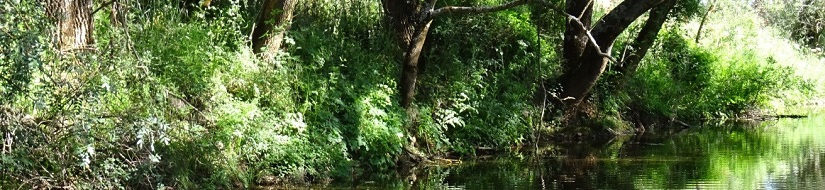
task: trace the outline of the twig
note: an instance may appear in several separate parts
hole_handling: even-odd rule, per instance
[[[593,2],[593,0],[589,0],[587,4],[587,5],[583,8],[588,9],[586,8],[592,6]],[[580,19],[583,17],[586,11],[582,11],[577,18]]]
[[[93,15],[97,12],[101,10],[102,8],[107,6],[115,2],[117,0],[111,0],[109,1],[104,3],[99,7],[97,8],[93,11],[92,11],[91,15]]]

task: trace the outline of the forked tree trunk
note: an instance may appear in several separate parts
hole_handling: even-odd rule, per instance
[[[47,16],[56,21],[55,44],[61,52],[88,49],[88,46],[94,44],[93,31],[94,31],[92,9],[92,0],[49,0],[47,3]]]
[[[381,0],[386,17],[391,24],[394,35],[399,46],[403,51],[402,71],[400,79],[400,99],[401,106],[409,111],[415,110],[411,106],[414,99],[416,86],[418,75],[418,64],[429,29],[433,19],[445,14],[478,14],[499,11],[525,4],[530,0],[517,0],[497,6],[489,7],[455,7],[451,6],[434,9],[435,0],[427,0],[427,4],[420,0]],[[421,161],[425,156],[415,148],[416,141],[415,122],[407,124],[407,130],[414,135],[410,140],[412,147],[404,147],[408,153],[403,160],[410,160]]]
[[[414,97],[415,85],[417,81],[418,69],[418,60],[421,54],[428,30],[432,19],[422,15],[425,8],[419,0],[407,0],[403,1],[395,0],[382,0],[386,17],[390,22],[398,44],[403,51],[402,75],[400,79],[400,83],[401,107],[408,108]]]
[[[677,0],[665,0],[667,1],[651,10],[648,18],[643,27],[634,40],[630,45],[628,52],[624,56],[621,62],[613,67],[613,69],[622,75],[618,82],[619,89],[623,89],[628,80],[633,76],[641,61],[654,43],[663,25],[667,20],[668,16],[673,8],[675,7]]]
[[[562,89],[560,97],[564,100],[564,104],[570,108],[574,107],[584,99],[596,83],[608,64],[608,58],[604,55],[610,55],[611,48],[616,39],[630,24],[647,11],[664,1],[665,0],[625,0],[607,14],[592,28],[591,33],[598,48],[592,43],[587,43],[583,53],[579,58],[580,63],[578,67],[566,72],[562,75],[560,80]],[[571,47],[566,46],[563,48],[581,48],[575,46]],[[591,6],[586,9],[592,9]]]
[[[295,6],[298,0],[265,0],[258,19],[256,26],[253,31],[252,36],[252,47],[254,52],[259,54],[264,60],[273,60],[281,48],[286,31],[289,29]]]

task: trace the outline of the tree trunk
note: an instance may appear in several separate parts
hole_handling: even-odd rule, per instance
[[[425,8],[420,1],[416,0],[407,1],[389,0],[381,0],[384,7],[385,14],[391,23],[397,42],[403,51],[402,75],[400,79],[400,84],[401,106],[408,109],[414,98],[418,72],[418,62],[432,19],[424,15]]]
[[[619,89],[622,89],[625,84],[635,72],[639,64],[655,41],[663,25],[667,19],[670,12],[675,6],[677,0],[665,0],[667,1],[652,9],[646,22],[643,27],[634,40],[630,45],[629,52],[625,55],[620,64],[615,65],[614,70],[621,74],[621,77],[618,82]]]
[[[60,51],[69,51],[87,49],[89,45],[94,44],[93,33],[94,29],[93,25],[92,4],[93,6],[92,0],[49,0],[47,3],[47,16],[53,19],[56,23],[55,44]]]
[[[408,108],[414,99],[418,73],[418,64],[419,58],[423,49],[424,42],[425,42],[431,21],[427,21],[423,26],[419,26],[412,35],[413,37],[410,43],[404,53],[404,63],[402,69],[401,87],[400,91],[402,95],[401,104],[403,107]]]
[[[402,75],[400,81],[401,106],[405,108],[409,108],[414,99],[418,73],[418,64],[419,58],[423,50],[423,46],[427,36],[430,25],[433,19],[442,16],[450,14],[479,14],[500,11],[529,3],[531,0],[516,0],[496,6],[464,7],[450,6],[434,9],[435,0],[429,0],[426,4],[419,0],[382,0],[383,9],[394,30],[395,36],[401,49],[404,51],[403,56]]]
[[[252,47],[254,52],[259,54],[264,60],[273,60],[281,48],[285,32],[289,29],[295,6],[298,0],[265,0],[258,19],[256,26],[253,31],[252,36]]]
[[[565,12],[577,17],[581,22],[584,25],[580,27],[578,22],[568,19],[564,35],[563,48],[563,72],[567,72],[572,71],[579,67],[580,63],[580,59],[587,45],[589,38],[585,29],[590,29],[592,22],[592,14],[593,4],[592,0],[568,0],[566,3],[566,8]]]
[[[561,77],[562,92],[560,97],[564,99],[564,104],[572,108],[582,101],[596,83],[606,67],[609,59],[602,54],[610,55],[612,46],[618,36],[635,20],[650,9],[664,1],[665,0],[625,0],[607,14],[595,25],[591,31],[593,39],[599,48],[589,42],[580,58],[579,67],[570,71],[564,73]]]
[[[701,37],[701,33],[703,29],[709,15],[713,10],[715,5],[716,0],[712,1],[714,2],[710,2],[710,5],[708,9],[704,15],[703,16],[696,34],[695,39],[695,43],[699,43]]]

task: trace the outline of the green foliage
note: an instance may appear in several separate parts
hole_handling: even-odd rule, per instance
[[[40,64],[41,54],[48,46],[47,44],[49,39],[43,35],[49,30],[45,17],[45,11],[39,3],[27,1],[14,3],[10,1],[0,1],[0,12],[4,13],[0,17],[0,73],[4,73],[0,77],[0,104],[7,104],[13,101],[16,96],[28,91],[28,86],[31,81],[33,72]]]
[[[698,0],[677,0],[676,5],[671,12],[671,17],[678,22],[687,22],[694,18],[698,16],[702,16],[702,14],[707,13],[707,11],[710,7],[709,3],[716,3],[717,0],[705,1],[705,3],[702,3]]]
[[[261,179],[273,177],[284,183],[319,183],[336,174],[348,175],[351,167],[383,172],[394,167],[410,145],[432,155],[472,155],[479,146],[505,150],[529,141],[539,114],[533,102],[535,91],[559,75],[560,32],[565,19],[539,7],[523,7],[491,14],[468,17],[443,17],[433,23],[421,59],[416,104],[408,111],[398,106],[398,79],[402,54],[384,20],[380,2],[353,0],[312,0],[299,3],[293,25],[285,37],[285,49],[272,61],[261,61],[249,48],[248,34],[256,18],[259,1],[222,1],[213,7],[182,14],[177,1],[127,1],[123,25],[112,24],[110,8],[102,8],[95,16],[95,46],[88,51],[59,52],[50,46],[51,21],[44,18],[44,4],[25,0],[18,4],[0,0],[3,13],[0,28],[0,141],[4,146],[0,153],[1,181],[0,188],[20,185],[24,188],[53,188],[60,186],[82,189],[159,189],[168,186],[184,189],[216,189],[251,188]],[[665,36],[640,69],[626,92],[615,96],[600,92],[607,115],[596,122],[612,126],[630,126],[619,114],[627,102],[638,101],[647,109],[668,115],[692,117],[738,113],[764,104],[783,89],[803,86],[778,60],[752,49],[712,49],[695,45],[673,30]],[[504,1],[441,1],[450,5],[494,5]],[[723,38],[736,41],[740,37],[732,34]]]
[[[784,31],[783,35],[811,49],[819,49],[816,51],[822,51],[823,45],[825,45],[825,34],[822,27],[825,22],[825,2],[819,1],[759,1],[753,5],[759,12],[759,16],[765,19],[767,23]]]
[[[535,28],[530,22],[530,13],[517,9],[494,14],[468,18],[445,19],[433,26],[428,40],[431,41],[420,81],[418,105],[422,110],[419,114],[420,118],[432,117],[432,119],[423,119],[417,131],[432,139],[425,139],[429,147],[439,150],[448,147],[461,153],[472,153],[475,147],[492,147],[501,149],[522,143],[529,128],[526,122],[528,110],[532,108],[528,103],[533,94],[537,77],[552,73],[549,69],[544,72],[536,71],[536,41]]]
[[[638,75],[633,80],[631,90],[640,92],[635,98],[652,111],[673,117],[692,118],[704,118],[710,116],[722,116],[753,111],[767,104],[770,99],[776,97],[781,90],[793,87],[794,75],[791,69],[777,65],[775,61],[771,58],[762,59],[751,49],[740,50],[733,54],[721,54],[717,51],[713,52],[690,44],[687,39],[676,33],[671,32],[665,35],[660,43],[661,49],[653,52],[654,58],[640,68]]]

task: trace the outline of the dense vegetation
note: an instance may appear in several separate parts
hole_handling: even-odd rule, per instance
[[[633,72],[623,72],[618,65],[632,49],[636,33],[644,28],[644,19],[638,19],[605,48],[613,60],[584,99],[561,98],[568,71],[564,56],[565,28],[571,25],[556,7],[531,2],[486,14],[446,15],[433,19],[418,58],[413,88],[404,90],[406,66],[412,44],[398,46],[400,40],[384,1],[340,0],[302,0],[294,6],[290,25],[273,31],[285,31],[281,46],[254,45],[253,34],[265,2],[236,0],[192,2],[175,0],[97,1],[89,4],[92,28],[85,46],[71,46],[60,33],[65,30],[45,1],[0,1],[0,141],[0,183],[0,188],[156,189],[168,186],[186,189],[249,187],[274,180],[279,184],[325,183],[336,176],[345,176],[367,171],[386,171],[430,158],[474,156],[480,148],[507,151],[543,141],[540,136],[568,137],[611,132],[618,134],[651,127],[669,128],[673,122],[697,123],[710,118],[755,117],[765,114],[781,114],[822,101],[825,65],[818,54],[822,33],[809,22],[821,20],[821,6],[768,2],[712,1],[712,6],[694,1],[675,1],[650,50]],[[443,0],[435,5],[477,6],[506,3],[498,0]],[[606,15],[621,2],[596,1],[593,16]],[[403,100],[409,91],[415,98]],[[605,65],[609,58],[597,57]]]

